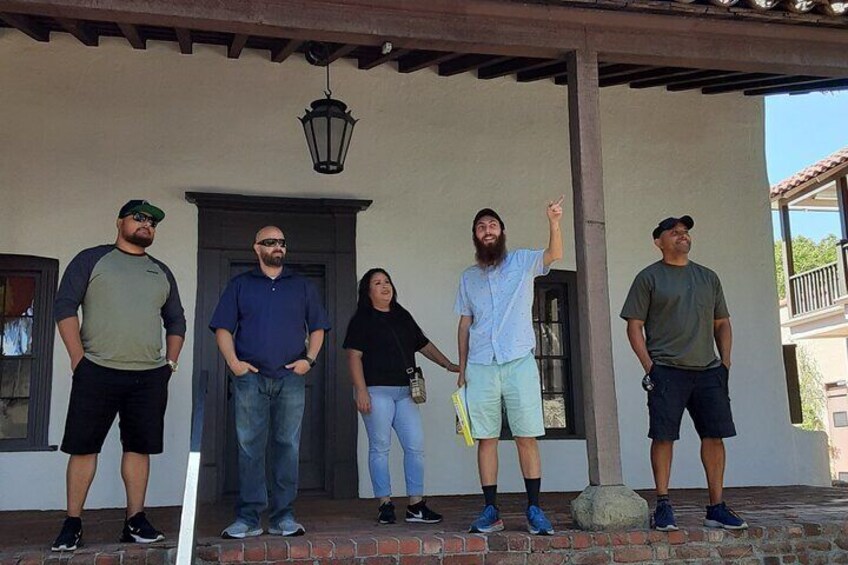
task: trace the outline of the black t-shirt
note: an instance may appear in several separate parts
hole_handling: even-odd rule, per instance
[[[349,325],[343,345],[344,349],[354,349],[363,352],[362,360],[366,386],[409,386],[409,375],[405,372],[414,361],[414,353],[430,343],[409,312],[397,306],[388,312],[382,312],[375,309],[354,315]],[[392,334],[392,329],[397,338]]]

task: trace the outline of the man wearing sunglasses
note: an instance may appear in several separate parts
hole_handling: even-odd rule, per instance
[[[73,551],[82,543],[81,513],[96,470],[98,455],[116,416],[120,417],[120,436],[123,449],[121,472],[126,487],[127,509],[120,541],[130,543],[150,543],[164,539],[164,535],[150,524],[143,511],[149,473],[149,455],[163,452],[164,417],[167,401],[169,377],[176,368],[186,329],[186,322],[174,276],[164,263],[146,254],[146,248],[153,243],[157,226],[165,216],[162,210],[143,200],[130,200],[118,212],[116,243],[85,249],[68,264],[57,293],[54,308],[58,329],[70,357],[73,379],[64,436],[60,449],[70,455],[67,470],[67,515],[61,531],[52,547],[53,551]],[[166,351],[162,355],[162,332],[164,324]],[[81,306],[83,315],[82,326],[77,314]]]
[[[212,317],[209,328],[216,333],[216,342],[231,372],[238,449],[239,489],[235,521],[222,531],[222,537],[240,539],[263,534],[260,513],[269,508],[269,533],[284,536],[302,535],[306,529],[294,519],[293,504],[297,494],[300,436],[305,403],[305,379],[315,362],[323,343],[325,332],[330,329],[329,321],[316,287],[309,280],[285,267],[286,240],[280,228],[268,225],[257,232],[252,246],[260,262],[256,268],[233,278],[224,291]],[[266,480],[266,450],[270,477]]]

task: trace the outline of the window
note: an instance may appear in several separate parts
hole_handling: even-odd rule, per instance
[[[582,393],[580,378],[579,349],[577,335],[576,272],[552,270],[548,275],[536,278],[532,316],[537,345],[535,355],[539,370],[542,392],[543,415],[546,433],[543,439],[584,439]],[[511,438],[505,413],[503,419],[504,428],[501,435],[503,439]]]
[[[838,412],[834,412],[833,417],[834,427],[848,427],[848,412],[842,411]]]
[[[848,472],[839,472],[838,475],[838,480],[844,482],[848,482]]]
[[[58,260],[28,256],[0,254],[0,451],[16,451],[47,448],[47,427],[49,415],[53,341],[52,305],[56,288]]]

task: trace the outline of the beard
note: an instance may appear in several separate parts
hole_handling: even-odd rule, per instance
[[[265,266],[270,267],[281,267],[284,261],[284,257],[282,254],[276,255],[272,253],[267,253],[263,252],[260,257],[261,261]]]
[[[493,244],[486,244],[481,241],[474,235],[472,236],[476,251],[475,256],[478,263],[486,267],[496,266],[502,262],[506,254],[506,234],[502,232]]]
[[[146,248],[152,245],[154,239],[152,235],[143,235],[136,232],[123,237],[128,242],[139,247]]]

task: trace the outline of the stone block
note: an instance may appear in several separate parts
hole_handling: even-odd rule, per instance
[[[594,486],[590,485],[576,498],[571,503],[572,516],[575,523],[581,530],[596,531],[602,531],[632,529],[646,529],[649,525],[649,514],[647,502],[632,490],[625,486]]]

